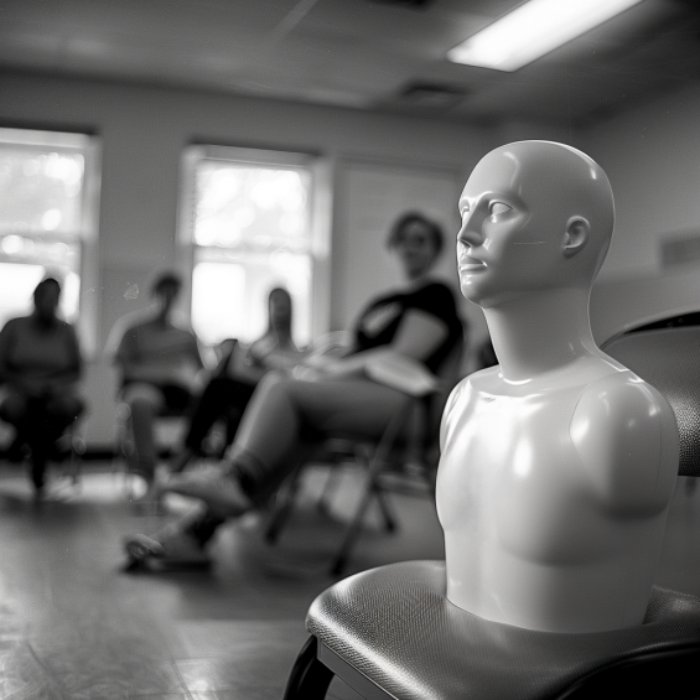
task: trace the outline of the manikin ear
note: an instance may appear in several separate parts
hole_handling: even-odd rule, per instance
[[[588,241],[590,232],[590,225],[587,219],[580,216],[570,217],[567,223],[564,238],[563,250],[566,257],[572,257],[583,249],[586,245]]]

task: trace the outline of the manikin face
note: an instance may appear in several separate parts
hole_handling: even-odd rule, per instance
[[[566,218],[561,215],[556,196],[538,175],[537,168],[527,163],[527,154],[505,147],[493,152],[480,161],[470,176],[459,201],[459,207],[462,224],[457,237],[457,255],[461,292],[467,299],[483,307],[493,307],[528,293],[550,287],[560,276],[564,262],[563,247]]]

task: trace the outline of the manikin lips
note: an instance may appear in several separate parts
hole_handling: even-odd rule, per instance
[[[468,256],[462,256],[459,261],[459,269],[462,271],[471,271],[486,268],[486,264],[478,259]]]

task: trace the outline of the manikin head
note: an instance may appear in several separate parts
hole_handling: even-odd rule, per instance
[[[614,205],[611,187],[604,171],[587,155],[566,145],[547,141],[521,141],[502,146],[490,152],[476,165],[465,186],[459,202],[462,224],[457,239],[457,253],[461,291],[467,299],[485,308],[496,307],[528,294],[570,288],[589,290],[608,250],[614,224]]]

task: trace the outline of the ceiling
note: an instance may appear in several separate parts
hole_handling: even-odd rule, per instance
[[[366,109],[415,113],[467,121],[532,120],[582,125],[636,106],[665,92],[700,82],[700,11],[693,0],[647,0],[565,46],[513,73],[452,64],[444,58],[447,50],[520,4],[521,0],[0,0],[0,68],[181,86]]]

